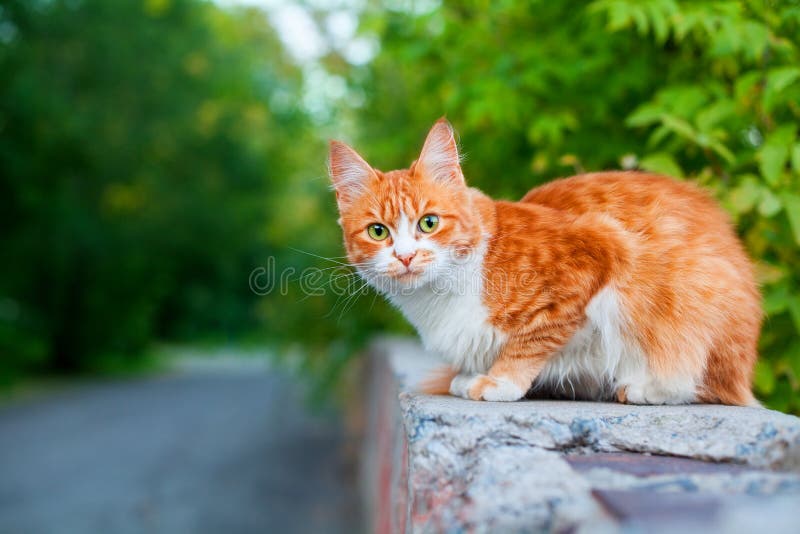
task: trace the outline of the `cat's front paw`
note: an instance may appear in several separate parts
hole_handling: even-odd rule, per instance
[[[450,393],[455,396],[473,400],[498,401],[516,401],[522,399],[526,393],[519,386],[508,380],[501,378],[497,378],[486,375],[462,375],[455,376],[451,382],[450,389]]]
[[[459,374],[453,378],[450,384],[449,391],[451,395],[467,399],[470,399],[469,394],[470,385],[475,376],[471,375]]]

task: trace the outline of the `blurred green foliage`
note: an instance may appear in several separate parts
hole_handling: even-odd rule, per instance
[[[325,178],[325,138],[349,139],[373,164],[384,169],[405,167],[416,157],[424,134],[435,119],[446,113],[461,134],[467,180],[497,198],[518,198],[530,188],[554,177],[597,169],[639,168],[693,180],[714,191],[731,214],[758,268],[767,313],[756,380],[757,394],[773,408],[800,413],[800,76],[800,2],[791,0],[683,1],[670,0],[458,1],[299,3],[325,35],[326,22],[344,10],[359,17],[359,35],[380,44],[375,58],[355,65],[335,42],[321,58],[299,61],[287,56],[267,17],[259,10],[191,0],[0,0],[0,239],[5,257],[0,267],[0,375],[52,369],[88,370],[113,357],[135,358],[152,339],[241,338],[255,332],[297,350],[281,350],[318,382],[318,392],[331,388],[360,345],[377,331],[410,331],[396,312],[361,285],[345,266],[334,202]],[[327,80],[345,83],[345,94],[316,85]],[[308,106],[309,93],[327,96],[327,101]],[[252,291],[253,272],[267,291]]]
[[[349,76],[367,101],[358,116],[362,134],[360,144],[369,160],[388,167],[405,166],[414,158],[424,131],[437,116],[446,113],[460,133],[466,156],[464,167],[467,180],[496,197],[519,198],[532,186],[552,178],[590,170],[634,167],[691,179],[714,191],[733,217],[752,257],[757,261],[768,317],[764,325],[756,384],[757,395],[773,408],[800,413],[800,137],[800,2],[771,0],[707,1],[646,0],[551,1],[449,1],[424,13],[371,11],[362,30],[379,34],[382,50],[371,64]]]
[[[273,248],[267,230],[270,200],[307,155],[293,143],[315,146],[306,118],[294,104],[301,80],[298,68],[286,59],[270,25],[260,12],[224,11],[212,4],[189,0],[81,0],[19,0],[0,3],[0,159],[2,163],[0,229],[4,260],[0,267],[0,370],[7,375],[41,369],[76,371],[94,368],[107,358],[139,354],[153,337],[189,337],[214,332],[225,337],[258,325],[255,297],[247,286],[247,272]]]

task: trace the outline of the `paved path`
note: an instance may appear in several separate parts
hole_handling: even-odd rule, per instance
[[[0,533],[149,533],[352,532],[357,519],[352,477],[344,465],[342,428],[334,416],[312,416],[305,410],[296,387],[279,374],[250,369],[233,372],[196,371],[175,376],[92,385],[0,407]]]

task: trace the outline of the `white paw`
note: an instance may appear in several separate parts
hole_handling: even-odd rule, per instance
[[[468,391],[471,385],[475,379],[477,375],[471,375],[459,374],[452,379],[449,390],[451,395],[464,398],[469,399]]]
[[[507,402],[519,400],[525,396],[525,391],[509,380],[481,375],[458,375],[451,381],[450,394],[467,399],[491,401],[503,401]]]
[[[644,384],[635,384],[627,386],[627,397],[626,402],[631,404],[652,405],[660,405],[667,404],[671,405],[692,403],[695,399],[694,388],[688,385],[685,387],[665,387],[654,380],[650,380]]]
[[[495,385],[485,387],[482,394],[482,398],[487,401],[500,401],[507,402],[520,400],[524,397],[525,393],[522,389],[512,382],[508,380],[500,378],[494,378]]]

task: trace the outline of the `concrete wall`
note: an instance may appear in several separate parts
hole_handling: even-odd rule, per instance
[[[371,351],[369,417],[361,480],[371,532],[496,532],[665,530],[740,532],[749,525],[775,532],[800,532],[796,511],[800,505],[800,419],[764,409],[701,405],[670,407],[558,401],[528,401],[516,403],[490,403],[415,394],[414,386],[426,371],[442,363],[423,351],[415,341],[401,339],[384,339],[374,342]]]

